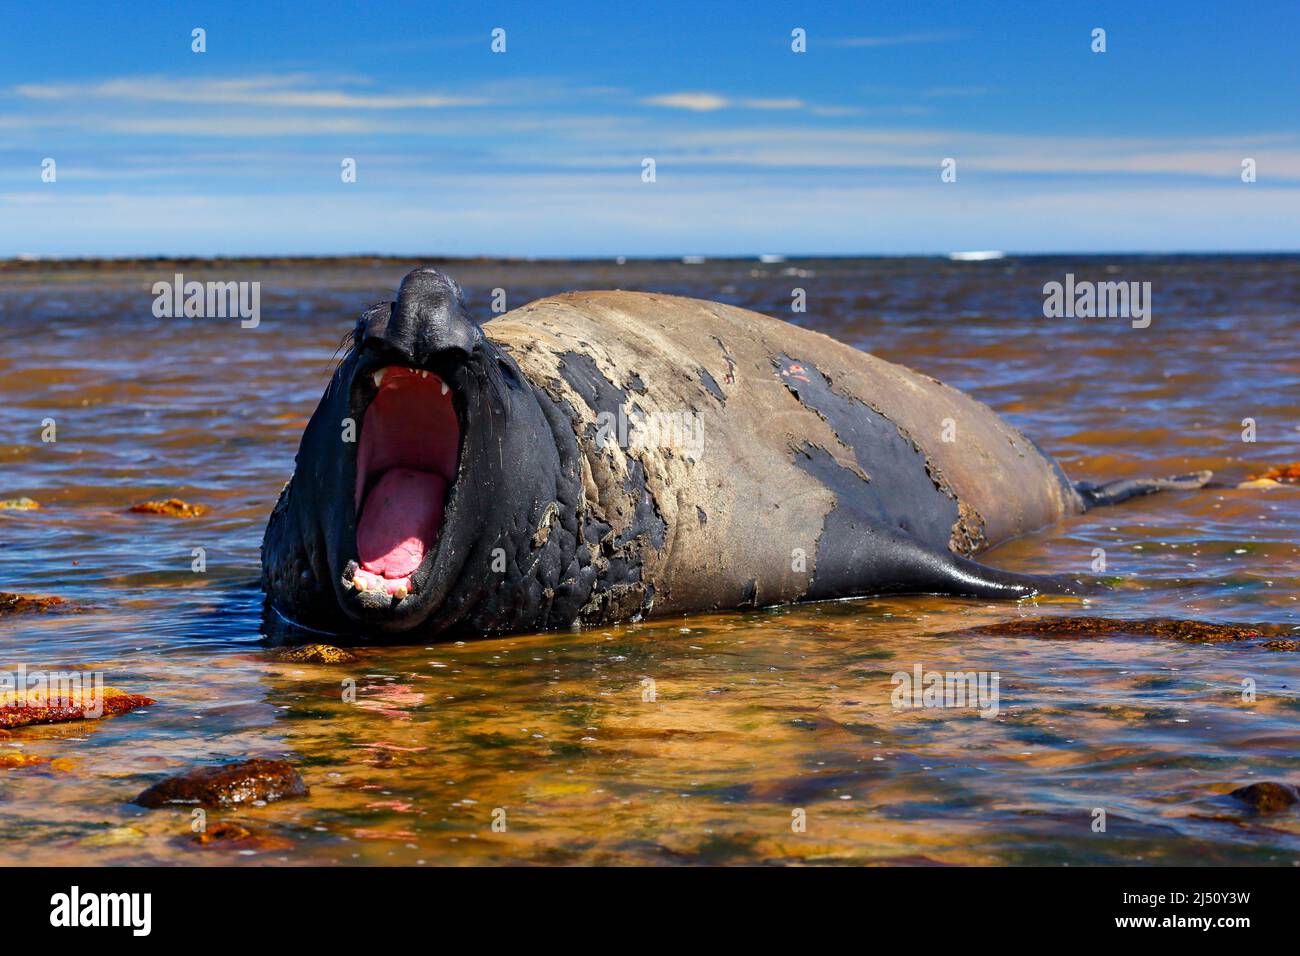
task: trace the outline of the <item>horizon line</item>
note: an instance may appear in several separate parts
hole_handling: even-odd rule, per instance
[[[275,262],[358,260],[402,262],[416,260],[447,262],[605,262],[619,264],[634,262],[701,264],[713,262],[758,261],[769,265],[789,261],[874,259],[938,259],[969,264],[1002,261],[1006,259],[1078,257],[1199,257],[1300,256],[1300,248],[1292,249],[1220,250],[1205,249],[1084,251],[1080,250],[1028,251],[996,250],[978,251],[956,250],[929,252],[873,253],[760,253],[629,255],[522,255],[352,252],[328,253],[150,254],[98,255],[54,255],[22,254],[0,257],[0,265],[17,265],[166,262],[210,262],[264,260]]]

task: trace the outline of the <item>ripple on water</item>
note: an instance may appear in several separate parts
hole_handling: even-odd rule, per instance
[[[57,296],[37,274],[0,288],[0,316],[42,323],[49,335],[24,338],[21,354],[0,356],[0,498],[31,496],[42,510],[0,513],[0,590],[60,594],[85,609],[77,614],[25,614],[0,620],[3,667],[101,669],[110,685],[150,695],[156,706],[100,722],[29,727],[0,740],[0,749],[52,761],[0,772],[4,863],[225,862],[251,857],[294,863],[672,863],[785,861],[915,863],[1290,863],[1300,846],[1300,813],[1257,814],[1227,794],[1251,781],[1299,782],[1300,654],[1240,643],[1200,645],[1125,634],[1098,640],[1046,640],[978,631],[982,625],[1054,614],[1262,622],[1294,631],[1300,623],[1300,488],[1167,495],[1100,510],[999,547],[987,560],[1017,570],[1090,574],[1100,548],[1115,589],[1101,599],[1006,606],[932,597],[878,599],[450,645],[358,649],[355,663],[283,662],[259,645],[258,547],[265,516],[291,469],[298,435],[327,380],[339,341],[361,305],[389,295],[406,267],[265,267],[262,327],[207,321],[161,324],[149,314],[148,275],[60,277]],[[1041,285],[1064,270],[1058,260],[1012,260],[980,265],[931,260],[808,262],[811,311],[801,322],[972,391],[1056,454],[1073,477],[1095,480],[1212,468],[1229,478],[1300,458],[1300,391],[1293,363],[1300,260],[1145,259],[1111,263],[1160,285],[1161,313],[1145,332],[1041,318]],[[501,284],[520,302],[566,288],[645,288],[708,297],[783,315],[790,281],[778,268],[741,263],[465,264],[455,270],[475,303]],[[202,840],[188,808],[145,810],[127,802],[153,780],[194,767],[250,757],[286,758],[303,772],[311,798],[210,813]],[[998,708],[895,708],[895,674],[922,671],[998,674]],[[208,506],[207,515],[183,520],[128,514],[131,503],[175,496]],[[1259,423],[1259,442],[1243,444],[1239,420],[1248,413]],[[44,417],[57,419],[58,443],[40,441]],[[192,572],[193,548],[204,547],[207,572]]]

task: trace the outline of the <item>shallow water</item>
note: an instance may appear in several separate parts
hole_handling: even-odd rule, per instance
[[[1241,644],[1187,644],[1147,638],[1031,639],[961,633],[976,624],[1056,613],[1260,622],[1300,634],[1300,486],[1159,495],[1092,512],[990,551],[983,560],[1015,570],[1087,574],[1100,547],[1116,587],[1102,598],[1001,604],[930,597],[871,599],[454,644],[360,649],[357,665],[279,664],[262,645],[257,553],[265,518],[291,468],[298,437],[327,380],[336,348],[362,305],[390,297],[407,264],[352,262],[89,269],[9,266],[0,272],[0,499],[28,495],[43,509],[0,512],[0,591],[60,594],[88,611],[0,618],[0,668],[102,670],[109,685],[156,698],[156,706],[104,721],[17,729],[0,746],[53,761],[0,772],[0,863],[641,863],[894,862],[911,863],[1294,863],[1300,846],[1300,813],[1253,817],[1225,793],[1256,780],[1300,783],[1300,654]],[[652,289],[725,301],[796,320],[965,389],[1011,419],[1076,477],[1097,481],[1210,468],[1229,481],[1300,457],[1300,259],[1292,257],[1011,259],[977,264],[918,259],[703,263],[458,263],[451,267],[480,313],[499,286],[514,304],[570,288]],[[161,774],[248,756],[283,756],[303,771],[311,797],[208,815],[255,831],[250,842],[196,844],[189,810],[143,810],[128,801]],[[1043,319],[1041,287],[1071,271],[1080,278],[1152,281],[1153,325],[1133,330],[1125,319]],[[178,270],[188,278],[261,281],[263,321],[154,319],[150,286]],[[895,709],[893,673],[923,670],[997,673],[997,716],[966,708]],[[175,495],[211,509],[189,520],[126,513],[131,503]],[[808,313],[790,315],[793,288],[807,289]],[[206,573],[191,571],[194,547],[206,549]],[[56,420],[57,442],[40,440],[44,418]],[[1257,442],[1242,442],[1244,418],[1256,421]]]

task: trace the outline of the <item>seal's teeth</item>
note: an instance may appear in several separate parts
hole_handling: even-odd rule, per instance
[[[399,601],[404,600],[409,594],[408,588],[404,585],[399,585],[393,590],[392,595],[393,598]]]
[[[441,394],[446,395],[449,391],[449,387],[445,382],[441,382]]]
[[[382,387],[383,380],[387,372],[387,368],[381,368],[372,374],[372,379],[376,388]]]
[[[351,582],[353,587],[359,592],[365,592],[367,589],[367,581],[358,574]]]

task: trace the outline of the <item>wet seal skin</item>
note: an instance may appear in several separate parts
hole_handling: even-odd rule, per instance
[[[365,310],[300,442],[295,471],[272,511],[261,548],[268,632],[307,628],[332,640],[399,640],[524,631],[871,594],[924,593],[1015,599],[1038,593],[1087,594],[1099,588],[1076,580],[1007,572],[972,560],[981,550],[1072,515],[1152,492],[1199,489],[1211,475],[1073,484],[1049,456],[985,405],[926,376],[780,320],[719,303],[650,293],[580,292],[540,299],[479,326],[453,278],[423,267],[404,278],[395,299]],[[688,423],[675,433],[664,422]]]
[[[207,807],[231,807],[259,801],[271,802],[276,800],[306,796],[310,792],[299,774],[289,763],[279,760],[253,759],[233,764],[197,769],[161,780],[138,795],[133,802],[141,806],[155,808],[171,805],[199,805]]]

